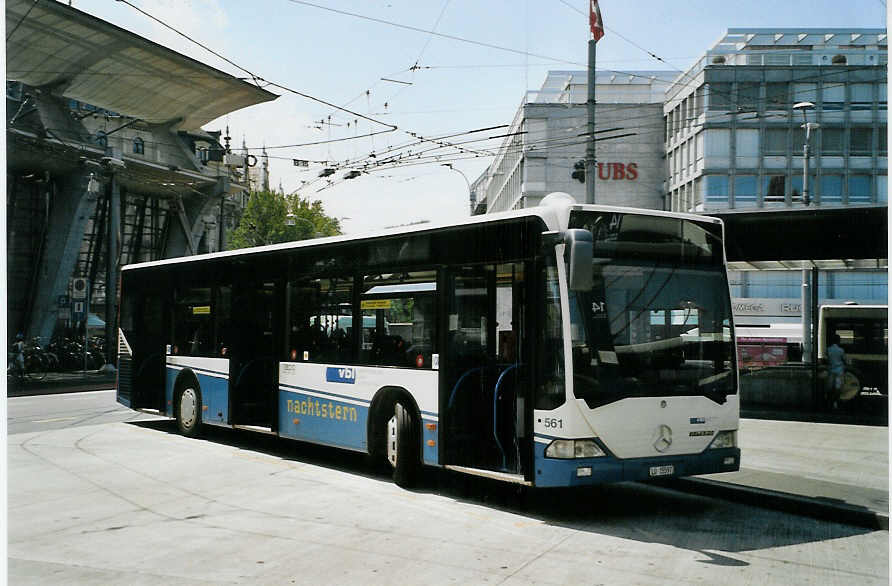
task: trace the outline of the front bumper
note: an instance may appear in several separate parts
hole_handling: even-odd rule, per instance
[[[574,459],[554,459],[545,457],[545,444],[536,442],[534,486],[543,487],[560,487],[594,485],[614,482],[650,480],[656,478],[668,478],[736,471],[740,469],[740,448],[707,449],[702,453],[649,458],[620,459],[610,455],[596,458]],[[673,466],[671,475],[651,476],[651,468]],[[579,475],[587,473],[586,469],[590,469],[590,475]]]

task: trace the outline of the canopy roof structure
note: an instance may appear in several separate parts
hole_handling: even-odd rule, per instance
[[[170,125],[172,129],[194,130],[223,115],[248,106],[273,100],[277,95],[78,10],[55,1],[6,0],[6,29],[12,33],[6,42],[7,79],[46,89],[59,95],[140,119],[149,123]]]
[[[732,270],[848,269],[879,269],[888,267],[888,216],[887,205],[878,206],[816,207],[785,210],[733,211],[707,214],[722,219],[725,225],[726,247],[729,266]]]

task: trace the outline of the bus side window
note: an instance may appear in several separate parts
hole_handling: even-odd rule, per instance
[[[436,334],[435,330],[436,270],[366,275],[363,284],[363,294],[360,306],[363,320],[363,340],[360,356],[360,363],[409,368],[432,369],[432,358],[435,351]]]
[[[354,362],[352,338],[348,332],[353,331],[352,303],[353,277],[324,277],[316,278],[306,275],[295,278],[290,287],[290,330],[288,359],[296,361],[319,362],[329,362],[339,364],[350,364]]]

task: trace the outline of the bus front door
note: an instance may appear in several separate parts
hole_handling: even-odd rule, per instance
[[[440,359],[441,381],[441,412],[443,417],[446,464],[524,476],[529,446],[524,406],[527,399],[522,381],[526,375],[524,333],[526,311],[523,263],[458,267],[446,272],[446,291],[445,342]]]

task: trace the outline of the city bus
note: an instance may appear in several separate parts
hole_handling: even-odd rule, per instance
[[[558,487],[733,471],[739,469],[737,434],[739,415],[738,376],[721,221],[702,216],[581,204],[560,193],[547,196],[538,207],[470,218],[455,224],[413,226],[372,235],[338,236],[123,266],[121,281],[118,402],[133,409],[173,418],[182,434],[196,437],[206,425],[242,429],[364,453],[392,469],[396,484],[411,487],[424,467],[436,467],[533,487]]]
[[[888,391],[888,305],[833,304],[821,306],[819,310],[818,341],[818,360],[826,363],[826,350],[831,343],[830,338],[833,334],[840,335],[840,345],[844,349],[847,362],[846,376],[838,399],[844,401],[854,398],[865,388],[873,389],[885,395]]]

